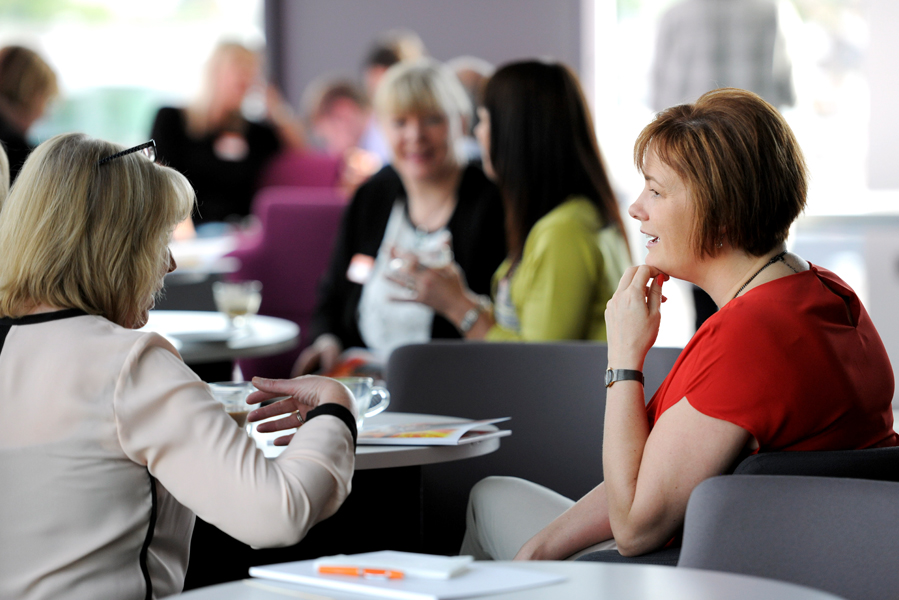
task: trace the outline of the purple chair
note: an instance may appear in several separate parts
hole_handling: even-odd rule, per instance
[[[284,187],[266,188],[260,191],[254,200],[253,211],[260,221],[260,231],[258,235],[245,239],[239,248],[229,254],[241,260],[241,268],[228,277],[232,280],[260,280],[263,285],[260,314],[288,319],[300,325],[301,337],[299,346],[292,351],[270,357],[239,360],[245,379],[257,375],[268,377],[288,377],[292,366],[300,351],[313,340],[308,339],[308,326],[315,306],[318,282],[328,265],[332,248],[347,201],[340,191],[332,188]]]
[[[343,165],[341,159],[323,154],[292,151],[285,151],[274,157],[266,167],[260,177],[259,187],[276,186],[332,187],[338,186]]]

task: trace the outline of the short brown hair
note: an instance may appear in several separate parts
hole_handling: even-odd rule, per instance
[[[734,88],[723,88],[705,93],[695,103],[671,107],[661,112],[641,133],[635,142],[634,159],[637,167],[642,173],[648,151],[655,152],[660,161],[675,171],[683,181],[693,202],[696,217],[692,244],[698,256],[716,256],[720,242],[724,241],[755,256],[762,256],[786,240],[790,226],[805,207],[807,188],[807,170],[801,150],[789,126],[777,110],[754,93]]]
[[[51,98],[57,95],[58,91],[57,77],[52,68],[34,51],[21,46],[7,46],[0,49],[0,98],[11,105],[19,109],[31,106],[43,97]]]
[[[339,100],[345,99],[354,103],[362,110],[367,110],[369,106],[368,100],[362,90],[354,83],[347,79],[337,79],[325,80],[314,80],[305,91],[301,103],[309,120],[314,121],[328,114]]]
[[[79,134],[61,134],[39,145],[26,161],[0,213],[0,317],[20,317],[39,304],[63,308],[78,308],[126,327],[134,326],[159,282],[161,272],[169,264],[165,249],[174,226],[189,216],[194,202],[194,193],[185,177],[171,168],[160,166],[135,152],[98,166],[98,160],[123,150],[121,146]]]

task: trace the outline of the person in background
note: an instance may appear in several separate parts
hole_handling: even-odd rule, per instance
[[[495,70],[494,66],[485,60],[471,56],[461,56],[447,61],[447,65],[455,74],[465,89],[473,106],[480,107],[483,103],[483,95],[485,86]],[[474,135],[474,130],[478,123],[478,117],[476,112],[474,118],[467,125],[463,142],[464,151],[471,162],[481,161],[481,154],[480,147]]]
[[[302,148],[304,144],[302,129],[290,108],[273,87],[267,87],[267,121],[253,123],[244,117],[241,110],[245,97],[260,78],[260,58],[258,53],[236,42],[225,42],[217,46],[207,63],[200,92],[192,104],[184,108],[163,107],[157,113],[150,136],[158,145],[160,159],[187,176],[197,193],[198,207],[193,216],[194,225],[239,219],[248,215],[261,171],[268,161],[282,148]]]
[[[753,91],[777,108],[792,106],[795,102],[792,62],[788,52],[782,19],[785,7],[783,0],[682,0],[672,6],[662,15],[656,37],[656,44],[651,73],[651,108],[656,111],[694,100],[704,93],[717,88],[732,87]],[[692,286],[695,311],[695,326],[697,330],[717,308],[710,296],[697,286]]]
[[[618,549],[610,558],[639,555],[665,547],[679,536],[691,492],[702,480],[730,472],[748,454],[781,451],[848,450],[899,445],[891,409],[894,387],[893,371],[883,343],[857,295],[835,274],[786,251],[785,239],[806,202],[808,172],[793,132],[775,108],[750,91],[722,88],[703,95],[694,103],[664,110],[638,135],[633,160],[645,179],[644,190],[628,211],[647,238],[646,264],[628,269],[607,307],[608,345],[608,366],[602,454],[604,481],[576,503],[533,483],[513,478],[487,478],[472,488],[463,554],[500,559],[560,560],[593,550]],[[645,358],[659,331],[663,284],[670,276],[685,280],[705,289],[720,307],[686,346],[649,404],[645,402],[642,371]]]
[[[472,112],[466,95],[455,76],[444,66],[431,59],[400,62],[387,71],[375,97],[375,108],[392,151],[392,162],[359,188],[346,212],[320,292],[310,331],[315,342],[300,354],[294,373],[307,373],[319,368],[329,372],[338,364],[342,350],[355,347],[369,348],[382,364],[395,346],[438,338],[456,338],[460,335],[455,326],[427,307],[394,301],[408,290],[388,280],[386,275],[395,270],[396,251],[417,256],[427,264],[444,264],[454,259],[473,290],[485,294],[489,289],[491,276],[504,257],[503,211],[498,191],[479,168],[464,163],[456,150],[456,142],[462,134],[463,119]]]
[[[415,61],[427,56],[427,51],[420,37],[414,31],[402,29],[393,29],[379,34],[367,53],[363,65],[363,82],[368,99],[374,99],[380,82],[389,68],[401,61]],[[391,150],[388,143],[384,138],[376,115],[372,115],[360,143],[361,148],[378,156],[384,165],[391,159]]]
[[[33,123],[43,115],[49,103],[58,93],[57,76],[51,67],[34,51],[21,46],[7,46],[0,49],[0,140],[5,148],[9,162],[10,174],[10,181],[14,181],[32,148],[27,139],[28,132]]]
[[[426,304],[458,327],[467,339],[542,341],[551,340],[606,340],[605,306],[631,259],[621,219],[596,140],[590,114],[575,74],[563,64],[527,61],[502,66],[487,84],[476,133],[483,150],[485,169],[500,187],[506,214],[507,257],[493,277],[493,301],[468,288],[455,265],[429,269],[413,260],[401,276],[413,291],[411,301]]]
[[[275,431],[284,426],[301,426],[278,458],[269,461],[162,336],[137,330],[145,324],[165,276],[176,267],[167,246],[173,228],[190,214],[195,195],[184,175],[153,162],[151,142],[129,149],[80,134],[62,134],[39,145],[26,162],[0,214],[0,373],[4,386],[0,408],[9,417],[0,420],[0,537],[5,550],[0,566],[0,597],[28,600],[42,598],[162,598],[182,591],[195,514],[242,542],[258,547],[289,545],[301,540],[312,525],[333,514],[347,497],[354,468],[355,408],[350,392],[336,381],[314,377],[291,381],[256,380],[251,403],[288,395],[287,399],[250,413],[250,421],[287,413],[280,423],[260,425],[260,431]]]
[[[351,81],[339,78],[318,80],[309,85],[304,93],[303,104],[313,143],[329,155],[340,157],[344,165],[341,177],[341,186],[351,195],[366,180],[383,166],[380,157],[361,148],[360,144],[371,117],[370,106],[363,92]]]

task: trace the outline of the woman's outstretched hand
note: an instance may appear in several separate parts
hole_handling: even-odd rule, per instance
[[[660,324],[660,306],[665,299],[662,295],[662,285],[669,277],[657,269],[646,265],[628,268],[621,279],[618,288],[608,303],[605,312],[607,335],[609,364],[611,368],[642,370],[644,358],[656,340]]]
[[[256,404],[270,399],[283,398],[277,402],[259,408],[251,412],[248,417],[248,422],[255,422],[281,415],[288,415],[284,418],[259,424],[256,429],[262,433],[268,433],[297,428],[304,423],[308,412],[321,404],[330,403],[339,404],[347,408],[355,415],[356,411],[352,394],[343,384],[330,378],[315,376],[304,376],[293,379],[270,379],[254,377],[252,382],[258,391],[252,393],[247,399],[248,404]],[[290,434],[276,439],[273,443],[277,446],[288,445],[294,434]]]

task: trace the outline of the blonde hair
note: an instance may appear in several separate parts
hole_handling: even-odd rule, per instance
[[[446,116],[450,124],[451,140],[456,142],[463,134],[463,119],[470,123],[472,116],[472,105],[465,90],[453,72],[447,67],[434,59],[424,58],[417,60],[398,63],[388,69],[378,87],[373,100],[374,107],[379,116],[384,119],[399,115],[412,114],[440,113]]]
[[[0,49],[0,97],[6,103],[17,110],[26,110],[37,102],[43,97],[50,99],[58,94],[58,86],[56,74],[50,66],[35,52],[22,46],[7,46]]]
[[[208,133],[213,126],[210,122],[209,108],[216,93],[216,84],[222,69],[225,65],[243,63],[249,65],[258,66],[261,61],[259,53],[238,42],[226,41],[218,44],[206,62],[201,85],[198,95],[185,111],[188,131],[192,137],[199,138]],[[224,123],[225,128],[232,126],[238,128],[242,127],[242,117],[239,112],[230,116],[233,124]]]
[[[139,321],[168,264],[166,249],[173,227],[189,216],[196,199],[187,179],[175,170],[155,164],[137,152],[98,165],[99,160],[122,150],[121,146],[79,134],[61,134],[39,145],[26,161],[0,213],[0,316],[19,317],[41,304],[62,308],[78,308],[129,328]]]

